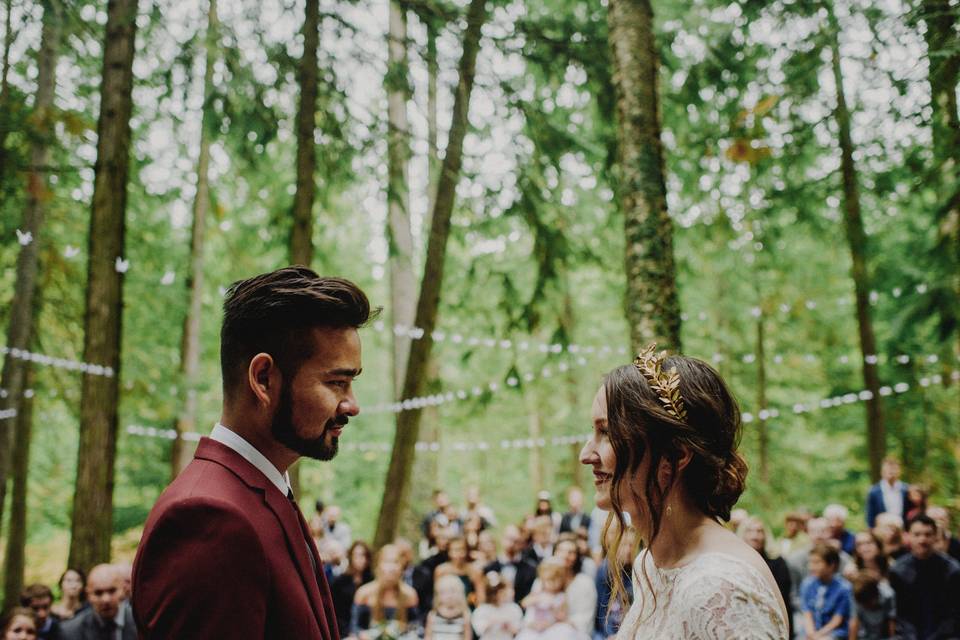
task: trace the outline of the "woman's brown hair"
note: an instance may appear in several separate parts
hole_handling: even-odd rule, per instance
[[[616,460],[611,486],[611,512],[604,530],[616,521],[617,527],[611,543],[605,550],[607,557],[616,557],[626,525],[622,515],[621,487],[626,488],[632,501],[644,505],[645,511],[639,515],[645,526],[639,528],[647,538],[638,541],[648,548],[659,534],[665,509],[665,499],[679,478],[690,499],[705,515],[718,521],[728,521],[733,506],[744,491],[747,465],[737,451],[741,430],[740,412],[737,403],[718,373],[702,360],[681,356],[669,356],[662,361],[662,371],[669,371],[674,367],[679,377],[679,390],[686,416],[680,417],[668,410],[661,398],[635,365],[622,366],[610,372],[604,380],[609,436]],[[629,605],[620,572],[611,570],[612,598],[618,598],[626,609]],[[665,487],[656,480],[661,461],[666,461],[672,473]],[[637,479],[636,475],[643,460],[649,461],[646,477]],[[679,463],[686,450],[692,457],[681,473]],[[644,566],[644,577],[649,587],[650,581]],[[638,493],[636,480],[642,488],[643,496]]]

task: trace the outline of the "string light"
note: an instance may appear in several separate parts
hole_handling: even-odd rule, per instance
[[[551,378],[554,374],[554,369],[546,365],[538,374],[529,372],[519,377],[511,375],[502,384],[498,381],[493,381],[483,385],[477,385],[452,391],[406,399],[396,402],[376,404],[364,410],[365,413],[396,413],[459,401],[463,401],[481,396],[487,393],[496,393],[506,388],[516,388],[523,382],[531,382],[538,378]],[[558,363],[555,370],[561,374],[568,371],[574,366],[584,366],[588,363],[586,357],[580,356],[571,364],[564,362]]]
[[[17,414],[17,409],[8,409],[6,410],[0,410],[0,420],[5,420],[14,418]]]
[[[56,357],[31,351],[3,346],[0,350],[2,354],[15,358],[32,362],[36,364],[80,372],[88,374],[109,377],[114,377],[114,370],[108,366],[80,361]]]

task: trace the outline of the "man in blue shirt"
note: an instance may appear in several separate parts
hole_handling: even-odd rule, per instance
[[[800,589],[804,619],[805,636],[807,640],[819,640],[829,638],[848,638],[852,590],[850,584],[843,578],[836,575],[839,567],[839,555],[836,549],[823,543],[814,546],[810,552],[809,561],[810,575],[802,583]]]

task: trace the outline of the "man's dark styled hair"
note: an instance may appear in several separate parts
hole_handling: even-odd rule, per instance
[[[229,397],[243,382],[250,361],[258,352],[270,353],[285,378],[293,377],[302,363],[311,357],[313,344],[307,338],[310,330],[317,327],[360,327],[379,312],[379,308],[372,312],[367,297],[361,289],[351,281],[336,277],[322,277],[304,266],[291,266],[234,283],[227,291],[224,302],[224,314],[221,332],[221,363],[224,395]]]
[[[936,534],[938,527],[935,521],[929,516],[924,513],[920,513],[909,520],[906,527],[906,531],[909,532],[912,526],[917,523],[920,523],[926,526],[933,528]]]
[[[51,589],[45,585],[37,583],[29,585],[22,590],[20,596],[20,604],[25,607],[29,607],[32,600],[38,598],[49,598],[53,601],[53,594]]]

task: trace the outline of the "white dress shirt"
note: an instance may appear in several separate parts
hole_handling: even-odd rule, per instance
[[[218,422],[211,433],[210,438],[230,448],[243,457],[262,473],[270,482],[274,484],[283,495],[289,495],[290,487],[288,474],[282,473],[257,449],[234,431]]]
[[[891,485],[891,484],[881,479],[880,483],[884,504],[886,512],[894,514],[902,518],[904,517],[904,509],[902,491],[904,487],[903,483],[898,481]]]

